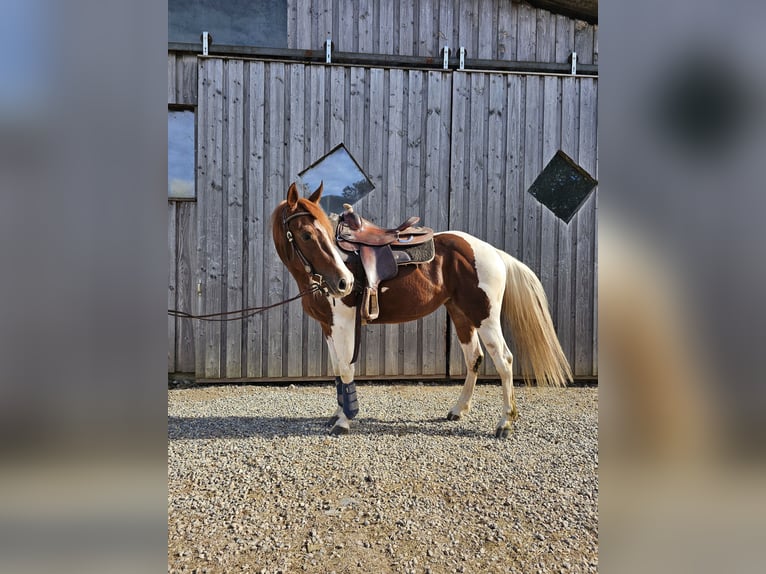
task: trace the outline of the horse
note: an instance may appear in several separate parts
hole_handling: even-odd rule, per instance
[[[393,324],[419,319],[445,306],[456,331],[468,370],[459,398],[446,415],[447,420],[458,420],[469,412],[480,365],[484,357],[480,340],[493,361],[501,380],[503,406],[495,431],[496,438],[508,438],[518,414],[513,387],[513,357],[502,332],[501,319],[505,319],[512,330],[516,347],[526,373],[531,372],[538,386],[566,386],[573,374],[555,332],[542,283],[530,268],[510,255],[475,237],[461,231],[446,231],[433,234],[435,255],[430,262],[400,267],[396,277],[387,280],[379,295],[379,315],[368,324]],[[314,290],[302,298],[303,310],[321,324],[335,377],[338,406],[330,421],[332,435],[348,435],[351,420],[358,412],[353,362],[358,298],[352,268],[345,262],[335,240],[333,224],[320,205],[323,183],[307,199],[300,196],[296,184],[292,182],[285,198],[276,208],[271,217],[272,236],[277,253],[302,291]]]

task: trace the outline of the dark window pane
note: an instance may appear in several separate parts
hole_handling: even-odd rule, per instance
[[[343,203],[354,204],[371,192],[374,186],[367,176],[347,150],[343,144],[340,144],[311,166],[303,171],[299,175],[308,192],[313,192],[323,182],[323,193],[320,204],[327,213],[343,213]]]
[[[207,30],[212,36],[213,44],[283,48],[287,48],[287,9],[286,0],[168,0],[168,41],[174,42],[201,43],[200,33]]]
[[[184,110],[182,111],[169,111],[168,116],[168,197],[176,199],[181,198],[195,198],[194,178],[195,166],[195,128],[193,111]]]
[[[558,217],[568,223],[586,199],[597,183],[587,172],[562,151],[559,150],[530,187],[528,192],[549,209]]]

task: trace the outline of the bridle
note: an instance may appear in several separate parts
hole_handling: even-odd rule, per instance
[[[319,288],[326,296],[329,295],[329,289],[322,275],[315,272],[311,264],[300,249],[292,233],[289,229],[288,224],[293,219],[303,216],[315,217],[307,211],[298,211],[288,216],[286,213],[287,207],[282,210],[282,223],[285,230],[287,240],[292,246],[294,251],[300,259],[309,278],[310,286]]]

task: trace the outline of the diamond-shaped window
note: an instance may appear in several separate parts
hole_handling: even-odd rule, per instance
[[[586,200],[598,182],[585,170],[559,149],[528,190],[528,192],[549,209],[559,218],[568,223]]]
[[[344,202],[353,205],[372,191],[374,187],[372,183],[356,161],[342,143],[333,148],[329,153],[298,174],[309,193],[314,190],[323,182],[324,188],[320,204],[327,213],[342,213]]]

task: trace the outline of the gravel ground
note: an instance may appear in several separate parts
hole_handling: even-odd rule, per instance
[[[483,573],[494,572],[596,572],[598,564],[598,397],[596,388],[545,389],[515,388],[520,415],[512,435],[504,441],[493,437],[501,406],[499,384],[478,385],[470,414],[454,423],[444,419],[459,394],[460,386],[358,384],[360,413],[347,436],[329,437],[326,421],[335,409],[335,387],[329,384],[281,387],[261,386],[217,386],[169,390],[168,495],[168,572],[322,572]]]

